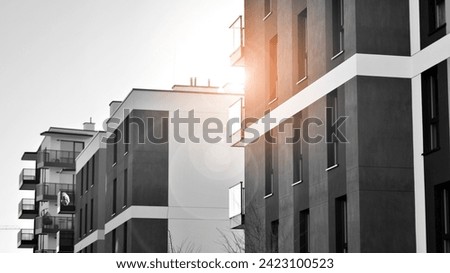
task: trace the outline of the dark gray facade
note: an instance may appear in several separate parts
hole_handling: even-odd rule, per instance
[[[106,206],[106,222],[110,221],[132,206],[168,206],[168,121],[168,111],[132,110],[119,126],[110,139],[107,149],[106,171],[107,175]],[[168,227],[167,219],[130,219],[105,235],[105,246],[106,252],[123,252],[136,253],[167,252],[167,233]],[[161,143],[154,143],[153,138],[159,138]],[[118,138],[116,142],[114,139],[116,134]],[[147,123],[150,119],[154,123]]]
[[[317,118],[324,123],[319,126],[309,126],[309,136],[327,136],[335,119],[340,116],[349,117],[340,129],[349,143],[323,140],[315,144],[304,140],[301,145],[301,183],[298,183],[295,154],[298,146],[284,141],[293,135],[293,122],[281,124],[269,133],[278,140],[270,145],[262,138],[245,147],[246,167],[245,184],[246,216],[246,251],[251,252],[410,252],[416,251],[415,236],[414,184],[411,84],[411,79],[356,76],[326,96],[313,103],[294,117],[294,124],[300,125],[309,118]],[[265,1],[246,0],[245,5],[245,62],[247,76],[245,117],[258,119],[277,108],[296,94],[357,53],[410,56],[409,1],[351,1],[271,1],[271,12],[267,17],[264,7]],[[300,16],[307,16],[307,48],[302,48],[300,26]],[[327,116],[327,107],[335,114]],[[302,65],[308,67],[304,76]],[[276,93],[274,100],[273,85]],[[262,228],[256,228],[262,222]]]
[[[103,148],[97,150],[77,174],[76,179],[76,203],[75,226],[75,245],[79,243],[88,236],[97,231],[103,232],[105,223],[105,190],[105,182],[106,174],[105,172],[106,150]],[[91,253],[105,253],[105,247],[104,240],[96,240],[96,241],[83,248],[78,252]]]

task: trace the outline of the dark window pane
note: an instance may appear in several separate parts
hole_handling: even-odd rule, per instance
[[[336,201],[336,252],[341,253],[348,253],[348,230],[347,207],[347,201],[346,196],[342,196],[344,197],[337,198]]]
[[[310,227],[309,210],[305,210],[300,212],[300,252],[303,253],[309,253],[310,251],[309,246],[310,248]]]
[[[269,47],[269,58],[270,62],[269,67],[269,103],[277,98],[277,86],[278,82],[277,63],[277,50],[278,39],[276,35],[275,37],[274,37],[270,40]]]
[[[298,79],[299,81],[307,77],[307,41],[307,10],[305,9],[304,11],[300,13],[297,17],[298,33]]]

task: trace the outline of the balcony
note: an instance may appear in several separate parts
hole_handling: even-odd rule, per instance
[[[57,210],[58,214],[74,214],[75,212],[75,201],[74,203],[75,197],[75,192],[73,191],[66,191],[60,190],[57,197]]]
[[[40,250],[36,250],[35,253],[56,253],[56,250],[48,249],[38,249]]]
[[[34,230],[32,229],[21,229],[18,233],[18,248],[34,248],[37,244],[37,237],[34,236]]]
[[[55,234],[59,231],[73,231],[74,229],[74,221],[73,217],[55,216],[42,216],[35,219],[35,234]]]
[[[34,199],[22,199],[20,203],[19,204],[18,209],[19,219],[32,219],[38,216],[38,209],[37,207]]]
[[[232,65],[235,66],[243,66],[245,65],[244,54],[244,37],[245,33],[243,24],[243,20],[242,16],[239,16],[231,25],[229,28],[231,30],[232,38],[233,53],[230,56],[230,60]]]
[[[49,183],[45,182],[47,183],[43,183],[36,185],[36,201],[56,201],[58,197],[59,192],[73,192],[73,184],[50,183]]]
[[[46,150],[39,151],[37,155],[37,167],[40,168],[57,167],[68,170],[75,170],[75,160],[79,153],[80,152],[70,151],[56,150],[52,150],[44,149]]]
[[[245,217],[245,196],[243,182],[241,182],[234,186],[229,189],[229,212],[230,224],[232,229],[243,229],[245,222],[244,223]]]
[[[39,181],[37,178],[35,169],[23,169],[19,177],[19,189],[22,190],[34,190],[36,185],[37,183],[38,185]]]
[[[56,248],[56,252],[59,253],[73,253],[74,251],[74,232],[72,231],[59,231],[56,235],[56,244],[57,244]]]

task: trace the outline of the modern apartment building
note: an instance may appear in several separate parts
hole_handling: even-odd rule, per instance
[[[75,241],[75,252],[226,252],[226,238],[233,236],[228,217],[228,188],[244,179],[244,151],[230,146],[227,129],[229,107],[242,99],[242,95],[219,92],[219,88],[208,86],[196,86],[194,81],[190,86],[174,86],[172,90],[149,90],[135,89],[122,101],[115,101],[110,104],[111,115],[107,122],[108,132],[96,134],[77,159]]]
[[[85,146],[96,133],[91,123],[85,123],[83,130],[53,127],[41,134],[44,138],[37,152],[25,152],[21,160],[35,161],[35,169],[24,169],[20,176],[20,190],[35,190],[35,199],[23,199],[19,205],[19,219],[34,219],[34,230],[21,230],[18,235],[18,247],[32,248],[37,253],[50,253],[73,252],[74,242],[74,226],[75,200],[74,196],[75,182],[75,159]]]
[[[242,110],[245,121],[233,144],[245,147],[245,181],[230,190],[232,227],[245,229],[246,252],[450,252],[450,246],[450,173],[448,168],[450,155],[448,82],[450,50],[450,29],[446,24],[450,15],[450,4],[444,0],[285,0],[245,0],[245,14],[232,25],[238,46],[231,56],[232,64],[245,66],[247,75],[245,106]]]

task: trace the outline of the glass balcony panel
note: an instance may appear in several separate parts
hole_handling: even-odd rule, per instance
[[[25,199],[25,198],[20,201],[18,208],[19,219],[32,219],[36,217],[38,213],[37,210],[36,204],[34,199]]]
[[[22,190],[33,190],[35,189],[35,185],[39,182],[38,181],[36,178],[36,170],[34,169],[23,169],[20,174],[19,179],[19,189]]]
[[[74,222],[73,217],[55,216],[42,216],[35,219],[35,233],[38,234],[53,234],[58,232],[59,231],[73,231],[74,229],[73,220]]]
[[[230,58],[232,65],[239,66],[243,66],[244,64],[244,41],[245,41],[244,37],[245,33],[243,24],[243,20],[242,16],[239,16],[231,25],[229,28],[230,29],[232,44],[232,52],[233,52],[230,57]]]
[[[36,246],[37,242],[37,240],[35,236],[34,235],[34,230],[30,229],[23,229],[18,232],[18,248],[32,248]]]
[[[241,182],[234,186],[229,189],[229,216],[230,220],[231,228],[235,229],[242,228],[244,223],[245,207],[244,190],[243,183]]]
[[[74,188],[73,184],[55,183],[49,183],[45,182],[47,183],[43,183],[36,185],[36,200],[39,201],[46,201],[57,200],[57,199],[59,192],[73,192]]]
[[[38,168],[49,167],[58,167],[74,169],[75,167],[75,160],[77,156],[78,156],[80,152],[71,151],[57,150],[52,150],[44,149],[46,150],[39,151],[37,161]]]

